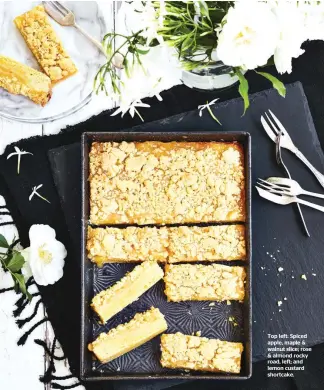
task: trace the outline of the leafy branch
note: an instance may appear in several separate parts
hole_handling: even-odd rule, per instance
[[[25,282],[24,277],[21,272],[21,270],[25,262],[24,258],[19,251],[14,249],[15,243],[9,244],[4,236],[0,234],[0,248],[6,249],[6,253],[0,252],[0,261],[1,265],[5,272],[9,272],[10,273],[14,283],[14,290],[18,293],[19,291],[23,294],[31,301],[31,296],[27,289]]]
[[[145,74],[145,70],[142,65],[141,56],[146,54],[149,52],[149,48],[145,48],[143,47],[145,40],[141,35],[144,30],[141,30],[129,36],[116,33],[110,33],[106,34],[103,40],[103,45],[106,51],[107,56],[107,60],[105,64],[101,66],[94,80],[94,88],[96,92],[103,91],[108,95],[109,93],[106,86],[107,79],[110,80],[112,89],[114,93],[119,95],[121,94],[120,87],[123,83],[119,74],[119,69],[123,69],[128,77],[130,77],[130,71],[135,64],[141,65]],[[122,39],[122,43],[117,46],[117,48],[114,48],[116,38]]]

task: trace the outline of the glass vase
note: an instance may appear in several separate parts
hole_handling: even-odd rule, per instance
[[[238,78],[233,72],[233,68],[225,65],[219,61],[214,62],[214,63],[206,65],[206,67],[194,69],[189,71],[187,70],[182,70],[182,76],[181,78],[183,83],[190,88],[207,91],[220,90],[234,86],[238,82]]]

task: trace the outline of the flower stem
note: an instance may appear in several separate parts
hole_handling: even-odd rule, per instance
[[[135,111],[142,121],[143,123],[144,121],[144,120],[142,116],[140,114],[138,110],[134,107],[134,111]]]
[[[222,125],[221,123],[213,113],[209,105],[207,105],[207,109],[209,112],[211,116],[218,124]]]
[[[36,195],[45,201],[49,203],[50,203],[50,201],[46,199],[46,198],[41,195],[37,193],[36,194]]]
[[[20,172],[20,166],[21,158],[21,154],[18,154],[18,158],[17,169],[17,173],[19,176]]]

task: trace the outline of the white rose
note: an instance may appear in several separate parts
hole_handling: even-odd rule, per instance
[[[23,267],[22,272],[26,278],[32,274],[37,284],[42,285],[52,284],[59,280],[63,275],[64,259],[67,254],[65,247],[62,243],[56,240],[56,234],[54,229],[47,225],[33,225],[30,229],[29,233],[30,243],[30,247],[25,249],[22,253],[26,261]]]
[[[218,39],[217,54],[219,58],[224,64],[236,67],[241,67],[245,69],[253,69],[266,64],[268,60],[274,53],[279,37],[279,30],[275,15],[273,13],[270,6],[267,3],[251,1],[253,2],[237,2],[234,7],[230,8],[228,13],[225,18],[225,24],[220,33]]]
[[[291,73],[292,69],[292,58],[296,58],[305,52],[300,47],[305,40],[304,15],[300,6],[298,6],[297,2],[278,2],[277,4],[273,9],[274,14],[276,15],[277,21],[280,31],[280,37],[275,51],[274,58],[275,65],[279,73]]]

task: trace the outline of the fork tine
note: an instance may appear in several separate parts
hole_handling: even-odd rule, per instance
[[[264,129],[269,137],[272,141],[276,142],[277,135],[276,137],[276,135],[268,124],[265,120],[263,116],[261,116],[261,122]]]
[[[259,189],[260,190],[264,193],[266,193],[270,195],[271,197],[271,194],[277,198],[286,197],[291,197],[291,195],[289,192],[274,190],[276,189],[270,189],[265,187],[261,187],[261,185],[259,182],[257,186],[255,186],[259,193],[260,193]]]
[[[68,10],[68,8],[64,6],[64,4],[58,1],[55,1],[58,5],[62,7],[62,10],[63,8],[66,13],[67,13],[71,12],[69,8]]]
[[[65,14],[66,13],[62,11],[61,8],[60,8],[57,6],[55,1],[46,1],[46,2],[44,1],[43,3],[46,3],[51,6],[58,12],[63,16],[67,15]]]
[[[259,186],[267,190],[271,191],[273,188],[271,186],[267,186],[267,185],[263,183],[257,182],[257,186]]]
[[[266,190],[269,192],[281,195],[289,195],[289,193],[281,189],[277,188],[269,187],[262,183],[257,183],[257,185]]]
[[[268,110],[270,114],[276,123],[280,130],[282,134],[287,135],[288,135],[287,131],[286,130],[282,124],[272,111],[270,109]]]
[[[65,15],[63,16],[65,16],[70,12],[63,4],[58,1],[53,1],[53,2],[56,6],[59,10],[60,8],[61,13]]]
[[[277,135],[281,133],[280,129],[278,129],[271,119],[267,113],[265,113],[265,115],[271,126],[273,130],[276,134]]]
[[[272,183],[260,178],[257,179],[262,182],[271,186],[277,185],[274,183]]]
[[[272,180],[278,178],[274,178],[270,177],[265,180],[266,182],[271,184],[277,186],[287,189],[290,189],[291,187],[291,185],[285,181],[287,179],[283,178],[280,178],[280,181],[276,180]]]
[[[267,183],[267,182],[261,179],[258,179],[257,183],[258,185],[262,185],[269,188],[274,188],[274,187],[271,183]]]
[[[270,185],[272,187],[285,190],[289,190],[290,187],[285,184],[282,184],[277,182],[273,182],[266,180],[261,179],[259,178],[258,180],[266,184],[266,185]]]

